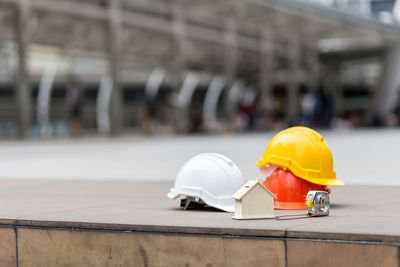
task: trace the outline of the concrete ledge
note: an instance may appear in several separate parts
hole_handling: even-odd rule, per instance
[[[291,266],[354,266],[399,266],[399,245],[374,242],[350,242],[330,240],[316,240],[304,239],[253,237],[214,235],[178,234],[165,233],[160,234],[124,231],[106,231],[67,229],[18,227],[0,229],[0,244],[2,248],[0,255],[1,266]]]
[[[375,243],[357,242],[353,243],[349,242],[335,242],[327,240],[321,240],[317,241],[311,240],[287,240],[287,266],[323,266],[327,267],[344,266],[399,266],[399,246],[395,245],[384,245],[380,243]]]
[[[221,237],[140,233],[85,231],[52,230],[20,228],[18,232],[18,242],[19,262],[20,266],[58,266],[62,265],[75,266],[223,266],[262,266],[267,262],[273,266],[285,266],[284,242],[279,240],[268,240],[246,239],[231,237]]]
[[[14,228],[0,228],[0,266],[17,266],[17,256],[16,237],[16,233]]]

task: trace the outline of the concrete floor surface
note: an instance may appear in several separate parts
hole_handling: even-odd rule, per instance
[[[283,219],[249,220],[240,221],[231,219],[232,213],[209,210],[195,210],[185,211],[179,208],[179,200],[170,200],[165,196],[172,184],[171,182],[140,182],[122,181],[118,182],[106,181],[30,181],[0,180],[0,224],[22,226],[49,227],[122,230],[203,234],[279,237],[316,238],[340,240],[375,241],[400,242],[400,213],[400,202],[395,199],[400,193],[400,187],[370,186],[351,186],[335,188],[331,194],[331,207],[329,216],[311,218],[307,216]],[[296,213],[298,211],[289,211],[275,210],[275,214]]]
[[[255,163],[263,154],[267,145],[274,133],[264,133],[222,136],[137,137],[133,137],[56,140],[43,141],[39,140],[27,141],[6,141],[0,142],[0,179],[63,179],[153,181],[173,181],[181,165],[191,157],[199,153],[208,152],[215,152],[224,154],[234,160],[242,171],[246,179],[251,179],[258,176],[258,169]],[[400,181],[398,177],[400,161],[400,130],[392,130],[362,130],[341,132],[327,131],[321,131],[333,153],[335,168],[339,177],[348,184],[393,185],[400,185]]]

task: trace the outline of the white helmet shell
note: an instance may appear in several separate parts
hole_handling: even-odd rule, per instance
[[[214,153],[204,153],[193,157],[182,166],[176,178],[174,186],[167,195],[169,198],[174,199],[180,196],[186,196],[198,198],[205,202],[208,205],[225,211],[232,212],[234,211],[234,201],[231,196],[240,188],[242,187],[245,182],[241,172],[235,163],[230,159],[220,154]]]

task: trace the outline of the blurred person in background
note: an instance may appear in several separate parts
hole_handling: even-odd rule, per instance
[[[156,97],[150,97],[146,96],[145,101],[143,112],[144,113],[142,123],[142,130],[145,135],[151,135],[155,134],[155,127],[157,123],[157,119],[159,115],[159,104],[160,106],[159,99]]]
[[[333,102],[332,97],[330,93],[325,91],[320,91],[319,95],[320,97],[320,102],[319,100],[320,105],[319,112],[320,116],[319,121],[319,125],[322,127],[328,127],[330,126],[333,115]]]
[[[400,92],[399,92],[397,100],[397,104],[395,110],[394,109],[394,114],[397,120],[397,126],[400,126]]]
[[[67,87],[66,98],[65,103],[67,114],[67,119],[69,123],[70,133],[73,136],[80,136],[82,133],[82,120],[83,98],[83,91],[79,84],[79,83],[75,77],[72,77],[68,86]]]
[[[195,110],[190,113],[190,127],[189,132],[192,133],[200,133],[204,132],[204,126],[202,112],[198,110]]]
[[[317,106],[317,97],[315,93],[307,92],[309,93],[304,94],[304,95],[301,102],[301,125],[309,127],[313,127],[313,123],[316,110]]]
[[[238,114],[236,114],[235,119],[235,130],[240,132],[245,131],[250,131],[255,130],[255,126],[257,111],[256,107],[257,103],[254,101],[249,101],[249,100],[245,98],[240,101],[238,109]]]

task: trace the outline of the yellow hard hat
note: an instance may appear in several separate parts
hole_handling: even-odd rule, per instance
[[[263,157],[257,163],[258,167],[263,167],[269,164],[277,165],[290,170],[296,176],[312,183],[329,186],[341,186],[345,183],[336,177],[336,173],[333,168],[333,163],[332,154],[327,144],[323,138],[318,132],[306,127],[291,127],[280,132],[273,137],[268,146]]]

